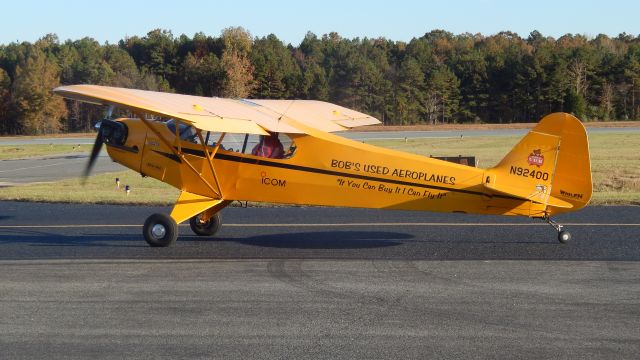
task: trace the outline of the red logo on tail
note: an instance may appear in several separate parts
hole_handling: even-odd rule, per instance
[[[528,157],[528,161],[529,165],[534,165],[539,167],[543,165],[544,163],[544,157],[541,153],[541,149],[536,149],[538,150],[533,150],[533,151]]]

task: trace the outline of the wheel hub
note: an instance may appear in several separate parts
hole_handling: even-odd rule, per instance
[[[154,237],[159,239],[160,238],[164,237],[166,233],[166,228],[161,224],[155,224],[152,228],[151,232]]]

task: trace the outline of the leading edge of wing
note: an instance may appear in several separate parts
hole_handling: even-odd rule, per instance
[[[184,122],[204,131],[239,133],[247,133],[264,135],[269,133],[253,119],[261,116],[245,111],[233,111],[235,101],[227,99],[209,98],[140,90],[91,85],[71,85],[55,88],[53,92],[66,98],[96,104],[119,106],[133,110],[176,119]],[[217,101],[223,107],[232,109],[218,113],[209,111],[210,101]],[[271,119],[259,119],[268,122]]]
[[[342,131],[357,126],[380,124],[379,120],[369,115],[331,103],[312,100],[293,100],[231,99],[196,96],[94,85],[70,85],[58,87],[52,91],[66,98],[97,104],[115,105],[160,116],[178,119],[203,130],[224,132],[266,134],[265,130],[273,132],[304,133],[304,130],[281,121],[285,116],[315,129],[326,132]]]

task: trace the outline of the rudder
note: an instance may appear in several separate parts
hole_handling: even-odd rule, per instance
[[[485,186],[497,192],[508,194],[547,205],[546,212],[548,216],[561,212],[580,209],[588,203],[592,194],[592,182],[587,134],[583,124],[574,116],[564,113],[553,113],[544,117],[495,167],[488,169],[485,175]]]

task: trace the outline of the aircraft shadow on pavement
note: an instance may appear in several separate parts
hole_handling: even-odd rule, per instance
[[[269,234],[237,239],[222,239],[222,241],[231,241],[246,245],[277,248],[302,249],[354,249],[377,248],[396,246],[403,244],[404,240],[414,239],[413,235],[405,233],[376,231],[324,231],[320,232],[307,232],[291,233]]]
[[[598,239],[609,239],[605,230],[586,233],[574,243],[563,245],[539,235],[531,239],[518,239],[514,236],[489,242],[486,235],[475,241],[470,241],[466,234],[450,235],[447,241],[437,234],[425,236],[402,232],[384,231],[327,231],[262,234],[244,237],[240,235],[212,238],[183,234],[173,248],[150,248],[137,231],[102,233],[98,232],[67,234],[25,229],[11,229],[10,231],[0,230],[0,260],[39,259],[130,258],[212,258],[222,258],[231,259],[249,257],[269,258],[273,257],[322,258],[329,256],[381,259],[468,260],[574,260],[638,261],[639,256],[638,247],[634,245],[636,237],[626,237],[604,241]],[[257,254],[255,248],[265,248]],[[370,249],[375,251],[357,251]]]
[[[393,232],[367,231],[324,231],[320,232],[310,232],[271,234],[261,235],[245,238],[225,238],[217,239],[211,243],[230,241],[244,245],[276,248],[303,249],[352,249],[381,248],[401,245],[406,240],[413,239],[412,234]],[[68,247],[112,247],[117,248],[130,247],[148,247],[140,234],[89,234],[67,235],[31,230],[12,230],[7,234],[0,234],[0,244],[19,244],[29,246]],[[178,243],[193,241],[211,241],[211,239],[184,235],[178,239]]]

